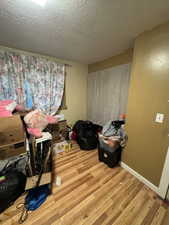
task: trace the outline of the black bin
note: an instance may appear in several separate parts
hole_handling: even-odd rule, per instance
[[[99,161],[106,163],[110,168],[112,168],[118,165],[121,160],[122,147],[120,145],[118,148],[114,149],[112,148],[107,144],[100,138],[99,141],[98,149],[98,153]]]

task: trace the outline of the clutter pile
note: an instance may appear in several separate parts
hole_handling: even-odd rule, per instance
[[[25,138],[22,125],[22,122],[19,116],[0,118],[0,125],[1,123],[0,130],[0,202],[4,204],[0,204],[0,212],[1,212],[8,207],[24,192],[26,182],[25,165],[27,158],[25,148]]]
[[[99,143],[98,148],[99,160],[102,162],[106,163],[111,168],[115,166],[119,163],[121,159],[121,155],[122,151],[125,146],[127,142],[128,137],[127,136],[124,129],[125,120],[123,119],[120,120],[110,121],[103,127],[102,131],[99,135]]]
[[[35,110],[35,111],[28,113],[26,117],[21,119],[20,115],[14,115],[7,117],[6,116],[0,117],[0,188],[0,202],[4,204],[0,204],[0,213],[10,206],[20,195],[26,191],[28,192],[24,203],[23,204],[23,212],[19,222],[24,222],[27,217],[27,210],[33,210],[40,206],[51,192],[52,168],[52,154],[53,148],[52,135],[48,132],[42,132],[48,123],[57,123],[57,118],[46,116],[39,110]],[[34,129],[39,129],[39,133],[38,137],[31,132],[26,127]]]
[[[69,140],[69,135],[70,129],[67,124],[67,121],[62,118],[62,120],[60,120],[55,124],[48,124],[48,125],[45,130],[46,131],[50,132],[52,134],[53,140],[54,143],[58,143],[63,141],[65,140]]]
[[[4,100],[0,102],[0,179],[0,213],[10,206],[20,195],[26,191],[27,195],[24,202],[18,208],[22,207],[22,213],[19,221],[20,223],[24,222],[28,214],[28,210],[34,210],[40,206],[51,192],[52,170],[52,157],[54,144],[56,144],[55,148],[67,151],[71,150],[71,144],[69,141],[69,133],[71,129],[67,126],[67,122],[64,119],[64,114],[52,116],[44,114],[41,110],[36,109],[28,112],[23,110],[23,108],[16,104],[16,102],[12,100]],[[23,111],[22,112],[17,113],[17,111]]]

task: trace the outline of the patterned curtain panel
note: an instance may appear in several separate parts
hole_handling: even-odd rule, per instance
[[[15,101],[26,109],[35,108],[40,109],[46,113],[50,114],[54,114],[58,109],[61,104],[64,89],[65,69],[65,65],[55,63],[46,59],[34,56],[29,55],[25,55],[13,52],[0,50],[0,100],[10,99]]]

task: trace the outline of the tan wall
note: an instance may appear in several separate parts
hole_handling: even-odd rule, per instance
[[[81,119],[86,119],[87,99],[86,100],[87,92],[87,82],[88,66],[84,64],[79,63],[66,60],[63,60],[52,57],[42,55],[28,52],[16,49],[13,49],[2,46],[0,46],[0,49],[6,49],[18,52],[21,52],[25,54],[38,55],[36,56],[44,57],[53,61],[59,62],[72,65],[71,67],[67,67],[66,88],[66,101],[67,109],[61,111],[65,116],[69,123],[74,123],[76,120]]]
[[[129,138],[128,144],[124,152],[123,161],[130,167],[157,186],[159,185],[167,149],[169,145],[169,139],[168,135],[169,131],[169,102],[168,104],[169,96],[169,22],[150,31],[148,31],[142,34],[137,38],[135,43],[132,67],[128,106],[127,115],[127,121],[126,128]],[[155,117],[157,112],[163,113],[165,116],[164,123],[155,123]]]
[[[89,73],[94,72],[108,68],[119,65],[124,64],[126,64],[132,61],[133,51],[133,49],[129,49],[120,54],[113,56],[112,57],[102,61],[94,63],[95,64],[90,64],[89,67]]]
[[[77,63],[71,63],[72,67],[69,67],[68,70],[66,82],[66,102],[67,108],[66,110],[62,110],[62,112],[65,116],[66,119],[72,124],[76,121],[80,119],[85,120],[87,116],[87,90],[87,81],[88,67],[85,65]]]

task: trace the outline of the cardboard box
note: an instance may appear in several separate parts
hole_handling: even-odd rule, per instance
[[[2,160],[15,156],[19,155],[26,152],[25,145],[24,141],[13,145],[11,145],[4,147],[0,148],[0,160]]]
[[[37,176],[27,177],[26,183],[25,190],[28,190],[35,187],[38,179],[39,175],[35,175]],[[39,186],[46,184],[50,184],[52,181],[52,173],[50,172],[46,172],[48,173],[43,173],[41,178]]]
[[[12,117],[0,118],[0,150],[3,147],[8,147],[9,145],[13,145],[19,143],[24,142],[25,137],[23,125],[21,119],[19,115],[13,115]]]
[[[26,151],[24,141],[25,143],[25,135],[24,130],[21,119],[19,115],[13,115],[12,117],[0,118],[0,160],[3,160],[10,157],[19,155],[20,154],[25,153]]]

